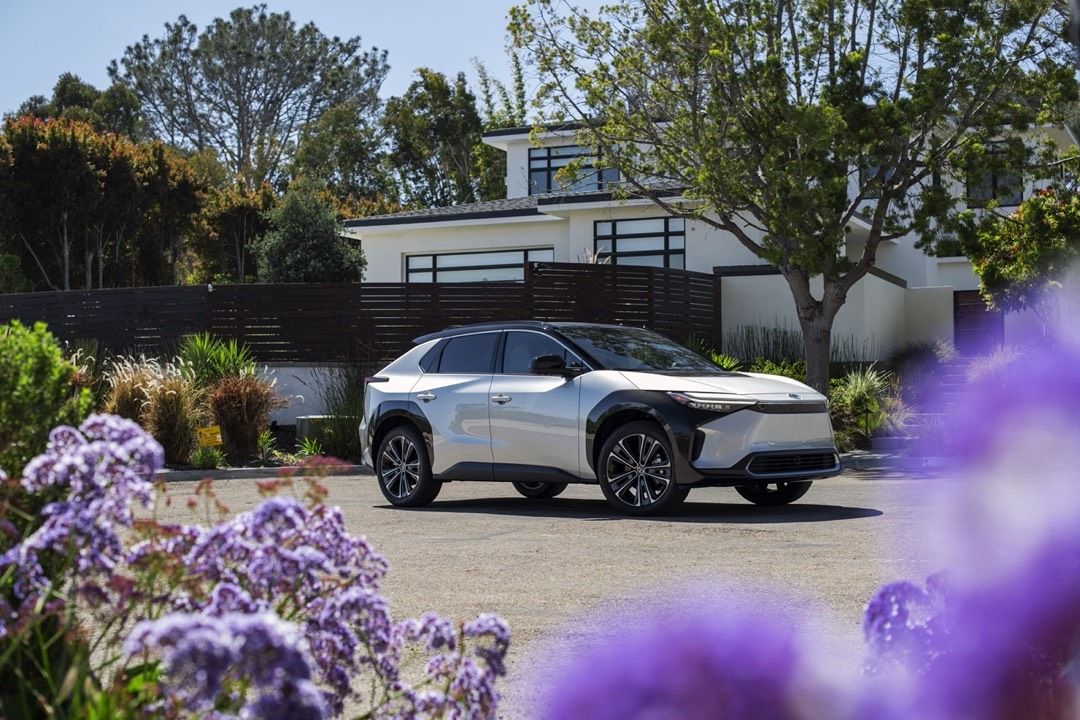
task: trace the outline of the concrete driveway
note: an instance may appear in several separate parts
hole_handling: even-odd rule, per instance
[[[551,658],[573,654],[579,640],[604,630],[587,619],[599,612],[631,608],[645,594],[701,583],[740,587],[755,595],[786,598],[793,619],[820,625],[830,663],[855,669],[863,656],[859,625],[864,601],[883,582],[904,577],[919,579],[936,569],[923,527],[931,503],[919,481],[878,477],[870,472],[848,472],[839,477],[818,482],[800,502],[780,509],[751,506],[730,489],[696,490],[677,513],[660,519],[627,519],[610,509],[596,486],[573,486],[553,500],[529,500],[518,496],[509,484],[450,483],[430,508],[400,511],[387,505],[371,475],[327,478],[331,502],[342,507],[351,530],[366,536],[393,564],[385,589],[396,619],[430,610],[461,620],[489,610],[508,619],[514,634],[509,677],[503,685],[505,717],[530,717]],[[218,496],[234,513],[249,509],[261,501],[251,481],[218,482]],[[194,483],[170,483],[171,517],[192,521],[183,503],[174,501],[193,491]]]

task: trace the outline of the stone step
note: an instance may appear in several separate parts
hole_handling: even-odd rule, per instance
[[[871,447],[874,451],[883,452],[898,452],[910,449],[918,443],[918,437],[911,435],[894,435],[892,436],[875,436],[871,442]]]

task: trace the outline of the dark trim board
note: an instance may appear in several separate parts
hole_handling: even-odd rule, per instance
[[[713,273],[720,277],[737,277],[758,276],[781,275],[780,271],[776,266],[764,264],[756,264],[754,265],[742,265],[714,266]]]
[[[877,267],[872,267],[868,270],[868,274],[872,275],[902,288],[907,288],[907,281],[896,275],[888,272]]]

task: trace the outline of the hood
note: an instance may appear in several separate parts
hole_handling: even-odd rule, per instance
[[[791,400],[790,394],[800,395],[798,399],[819,401],[826,399],[807,385],[786,377],[756,373],[734,373],[723,375],[693,376],[677,376],[654,373],[630,371],[622,371],[623,375],[639,389],[646,390],[684,392],[715,392],[749,396],[766,400]]]

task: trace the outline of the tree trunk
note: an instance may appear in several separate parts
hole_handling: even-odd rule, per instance
[[[800,312],[800,323],[803,334],[807,372],[807,384],[824,395],[828,396],[830,374],[831,334],[833,319],[820,312],[809,318],[804,319]]]
[[[70,274],[71,244],[68,229],[68,216],[67,212],[63,212],[61,216],[61,235],[62,259],[62,274],[63,290],[67,291],[71,291]]]
[[[846,292],[841,286],[824,278],[822,299],[815,298],[810,290],[810,277],[800,269],[787,267],[782,270],[792,292],[803,337],[808,385],[824,395],[828,396],[830,374],[831,332],[835,317],[845,298]]]

